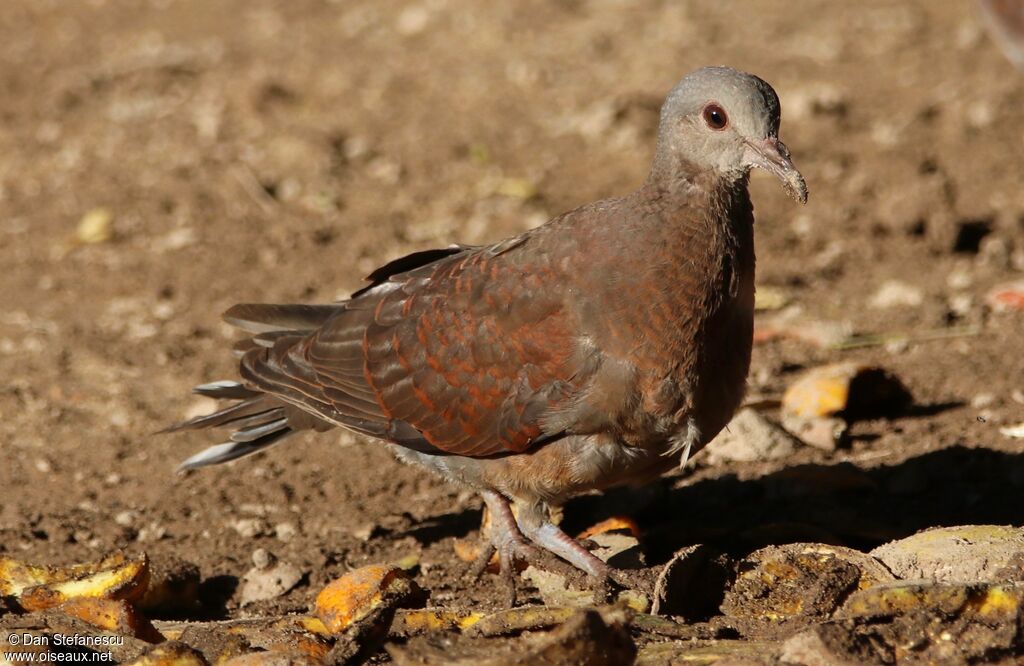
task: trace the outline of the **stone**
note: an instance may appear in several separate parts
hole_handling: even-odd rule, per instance
[[[253,567],[243,577],[239,600],[243,606],[260,601],[276,598],[285,594],[297,586],[304,577],[304,573],[296,566],[287,562],[279,562],[268,568]]]
[[[907,579],[924,579],[950,583],[996,582],[998,572],[1009,565],[1013,558],[1024,551],[1024,528],[988,525],[968,525],[929,529],[906,538],[885,544],[871,551],[871,555],[886,565],[897,577]]]
[[[920,288],[897,280],[888,280],[881,285],[869,301],[870,306],[877,309],[886,309],[898,307],[919,307],[923,301],[923,294]]]
[[[707,453],[709,463],[714,464],[725,462],[747,462],[782,459],[790,456],[796,451],[798,443],[790,434],[755,410],[750,408],[746,408],[739,411],[725,429],[715,437],[708,446]]]

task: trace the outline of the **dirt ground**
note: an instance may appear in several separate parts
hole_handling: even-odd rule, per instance
[[[864,549],[933,525],[1023,522],[1024,443],[999,431],[1024,419],[1023,311],[992,312],[984,295],[1024,271],[1024,81],[988,40],[969,2],[728,0],[721,2],[574,0],[483,3],[472,0],[368,1],[4,0],[0,29],[0,552],[40,562],[71,562],[118,548],[179,557],[201,565],[207,614],[218,617],[305,610],[323,583],[356,565],[419,554],[419,580],[438,604],[497,608],[501,599],[491,577],[474,587],[453,552],[453,539],[474,537],[481,517],[478,498],[398,462],[380,445],[350,435],[308,435],[229,466],[176,477],[174,466],[212,440],[205,432],[155,437],[152,432],[210,405],[188,394],[193,384],[235,376],[230,346],[235,334],[218,316],[235,302],[325,302],[345,296],[376,266],[406,252],[447,244],[498,240],[587,201],[628,192],[646,177],[660,98],[684,73],[704,64],[728,64],[757,73],[777,87],[783,106],[782,136],[810,185],[810,203],[801,209],[762,173],[753,176],[760,284],[785,293],[802,319],[842,324],[857,334],[932,336],[937,339],[836,350],[784,339],[756,346],[751,393],[776,396],[807,366],[850,359],[882,365],[905,381],[916,402],[905,414],[853,424],[849,445],[831,454],[807,446],[782,462],[710,465],[699,455],[690,470],[651,488],[581,498],[566,505],[565,522],[573,531],[613,514],[633,515],[641,525],[652,569],[684,545],[706,542],[741,553],[772,542],[823,541]],[[300,567],[306,578],[286,596],[240,608],[236,585],[258,547]],[[98,208],[110,212],[114,235],[103,243],[74,243],[78,223]],[[873,302],[881,286],[895,279],[919,295],[885,309]]]

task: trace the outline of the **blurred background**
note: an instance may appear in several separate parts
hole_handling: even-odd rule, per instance
[[[304,609],[320,584],[349,565],[416,551],[434,597],[491,600],[491,586],[466,587],[451,542],[477,529],[477,499],[393,461],[383,447],[346,435],[296,438],[256,459],[179,478],[173,466],[209,442],[204,433],[153,437],[155,429],[210,406],[187,393],[198,382],[234,377],[230,330],[218,316],[236,301],[329,301],[344,297],[377,265],[404,253],[454,242],[479,243],[511,236],[579,204],[628,192],[647,176],[660,100],[682,75],[704,64],[727,64],[759,74],[777,88],[784,108],[781,135],[810,186],[810,204],[796,207],[770,177],[754,174],[760,288],[765,298],[751,379],[752,396],[777,396],[805,367],[846,360],[882,365],[910,388],[916,408],[892,418],[856,422],[834,452],[805,446],[785,461],[709,464],[701,456],[692,474],[664,482],[690,519],[667,550],[708,533],[727,512],[739,533],[777,519],[792,521],[864,548],[936,523],[1020,521],[1021,440],[1005,433],[1024,418],[1023,312],[989,297],[1024,272],[1024,78],[990,41],[974,4],[964,1],[723,0],[713,3],[658,0],[389,1],[269,0],[4,0],[0,32],[0,551],[34,560],[69,561],[120,546],[178,555],[199,563],[205,574],[242,575],[257,545],[299,565],[309,582],[268,606]],[[804,483],[780,474],[793,464],[825,472]],[[775,492],[781,479],[803,492]],[[575,513],[602,512],[583,500]]]

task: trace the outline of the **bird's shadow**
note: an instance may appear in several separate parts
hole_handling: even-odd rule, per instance
[[[621,489],[573,500],[566,509],[567,530],[571,531],[613,514],[632,514],[643,531],[648,564],[664,563],[679,548],[703,542],[733,553],[745,553],[766,545],[804,541],[830,543],[866,550],[929,527],[968,524],[1024,524],[1024,504],[1019,500],[1024,487],[1024,454],[956,446],[913,457],[897,464],[862,469],[850,463],[798,465],[744,480],[733,473],[691,482],[669,479],[651,489]]]

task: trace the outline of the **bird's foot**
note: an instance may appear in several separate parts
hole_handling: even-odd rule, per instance
[[[516,519],[507,500],[497,493],[488,491],[481,493],[491,515],[491,521],[487,534],[488,542],[484,545],[469,571],[470,578],[475,581],[479,579],[490,563],[493,557],[497,552],[499,565],[499,576],[506,590],[506,599],[510,608],[516,604],[516,563],[521,562],[529,563],[545,559],[544,553],[524,538],[517,525]]]
[[[519,507],[519,515],[514,514],[507,499],[495,492],[488,491],[481,493],[492,517],[488,532],[489,541],[481,551],[468,573],[473,580],[478,580],[497,552],[499,560],[499,575],[507,592],[507,600],[510,607],[516,603],[516,585],[515,576],[517,563],[531,564],[540,568],[563,575],[569,582],[594,589],[601,599],[608,599],[616,585],[623,586],[614,569],[588,551],[581,543],[550,522],[541,506]]]

